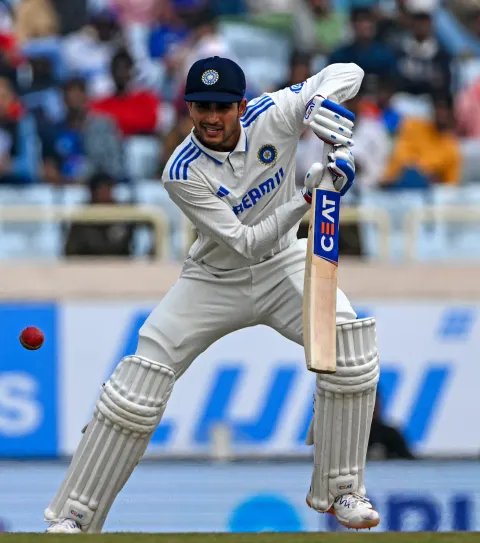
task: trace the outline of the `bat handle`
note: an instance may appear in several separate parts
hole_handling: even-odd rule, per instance
[[[328,154],[333,150],[333,146],[330,144],[324,143],[322,157],[322,163],[325,167],[323,175],[319,187],[326,190],[336,190],[333,184],[333,179],[332,175],[330,171],[326,165],[328,162]]]

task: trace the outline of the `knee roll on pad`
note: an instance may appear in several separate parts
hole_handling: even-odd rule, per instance
[[[337,369],[335,374],[322,374],[317,376],[313,420],[314,468],[308,500],[314,508],[320,511],[328,511],[337,495],[353,492],[365,494],[364,481],[364,474],[368,441],[373,413],[377,384],[379,377],[379,359],[376,344],[375,319],[368,318],[337,324]]]
[[[120,362],[108,382],[103,386],[101,396],[97,402],[93,418],[88,425],[70,465],[67,475],[57,494],[45,512],[45,518],[50,521],[65,518],[72,518],[80,524],[84,532],[100,532],[114,499],[123,486],[144,453],[154,431],[160,422],[175,381],[175,374],[168,366],[137,356],[127,356]]]

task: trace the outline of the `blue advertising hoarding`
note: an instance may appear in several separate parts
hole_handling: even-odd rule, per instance
[[[72,455],[81,436],[81,430],[91,417],[100,388],[122,356],[135,351],[138,329],[156,302],[120,299],[107,301],[72,301],[55,304],[29,304],[13,303],[0,305],[0,457]],[[258,326],[233,333],[218,341],[198,357],[186,373],[176,384],[160,426],[146,454],[161,456],[202,456],[211,452],[211,434],[216,424],[226,425],[232,439],[231,448],[234,454],[264,456],[287,455],[309,455],[311,451],[303,442],[310,417],[315,375],[305,369],[303,349],[267,327]],[[361,316],[374,315],[377,319],[378,339],[381,358],[381,380],[382,406],[386,420],[398,426],[403,432],[415,453],[422,455],[479,455],[480,435],[464,430],[477,426],[476,413],[471,408],[471,398],[476,396],[480,370],[477,361],[480,350],[480,309],[473,304],[403,301],[367,301],[355,304]],[[45,330],[46,342],[39,351],[27,351],[17,342],[20,330],[31,323]]]
[[[58,355],[57,346],[58,334],[57,311],[55,304],[43,303],[5,303],[0,305],[0,457],[55,456],[58,451],[58,397],[57,393],[58,373]],[[47,338],[41,349],[34,351],[27,350],[21,346],[18,338],[21,330],[30,324],[40,327]]]

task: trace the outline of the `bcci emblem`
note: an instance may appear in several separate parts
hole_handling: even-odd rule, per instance
[[[292,92],[296,94],[300,93],[301,90],[304,85],[305,82],[300,82],[302,83],[297,83],[292,85],[289,87]]]
[[[219,75],[217,71],[212,69],[210,69],[205,71],[202,75],[201,79],[204,84],[210,86],[210,85],[214,85],[219,79]]]
[[[260,162],[265,165],[270,165],[274,164],[277,158],[277,150],[272,144],[268,144],[261,147],[258,152],[257,156]]]

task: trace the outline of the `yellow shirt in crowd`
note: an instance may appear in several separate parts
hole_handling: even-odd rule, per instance
[[[408,118],[403,121],[385,173],[385,184],[394,183],[405,168],[414,168],[425,175],[431,178],[432,182],[451,184],[456,184],[460,182],[461,159],[460,150],[457,138],[453,133],[446,131],[439,131],[432,121],[415,118]]]

